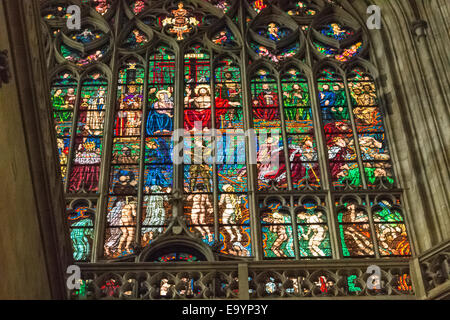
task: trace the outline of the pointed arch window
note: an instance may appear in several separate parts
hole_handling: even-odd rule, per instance
[[[79,261],[139,261],[138,253],[175,235],[174,227],[180,227],[181,236],[196,240],[217,255],[247,259],[319,259],[400,257],[411,255],[400,184],[395,177],[395,167],[388,141],[389,131],[384,122],[384,101],[379,95],[376,69],[370,61],[370,42],[364,29],[352,15],[328,0],[284,1],[190,1],[81,1],[86,16],[80,30],[69,30],[66,25],[68,1],[48,0],[41,3],[46,36],[53,49],[48,59],[51,75],[51,102],[60,168],[65,190],[75,259]],[[155,260],[184,259],[179,251],[155,253]],[[172,158],[181,145],[172,137],[180,130],[184,132],[181,147],[182,164]]]

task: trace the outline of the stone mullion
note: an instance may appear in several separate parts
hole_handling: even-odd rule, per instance
[[[255,258],[255,260],[262,260],[262,246],[261,231],[257,201],[257,167],[256,163],[252,163],[256,158],[256,154],[254,154],[252,146],[255,146],[256,142],[253,137],[248,134],[250,130],[254,132],[252,120],[250,89],[249,82],[249,75],[247,67],[248,65],[248,54],[246,50],[245,19],[244,10],[242,6],[239,9],[240,31],[243,39],[241,53],[241,73],[242,99],[243,119],[244,129],[246,133],[246,140],[247,186],[249,202],[251,233],[252,254]]]
[[[283,93],[283,89],[280,77],[280,74],[278,74],[277,78],[279,111],[280,113],[281,128],[283,140],[283,147],[285,155],[284,156],[285,160],[287,180],[288,186],[288,190],[292,191],[294,190],[292,182],[290,163],[289,145],[287,137],[285,116],[284,111]],[[297,224],[294,212],[295,208],[293,198],[294,197],[290,196],[290,205],[291,225],[293,229],[294,246],[295,258],[300,260],[299,238],[298,240]]]
[[[298,260],[301,258],[300,253],[299,243],[298,232],[298,227],[296,219],[294,197],[290,195],[290,211],[291,219],[292,223],[291,223],[293,230],[294,245],[295,259]]]
[[[397,196],[400,197],[401,209],[401,214],[403,219],[403,223],[405,226],[408,240],[410,244],[411,256],[416,256],[417,249],[416,248],[416,242],[415,235],[413,231],[413,227],[412,222],[407,215],[410,211],[406,210],[408,209],[405,204],[406,200],[405,202],[406,195],[402,192]]]
[[[359,168],[362,184],[364,190],[368,189],[366,180],[364,167],[362,159],[360,146],[359,143],[359,138],[357,129],[353,113],[353,107],[352,107],[350,91],[349,92],[347,76],[345,74],[344,76],[344,83],[345,91],[347,99],[347,106],[351,124],[353,133],[355,151],[357,156],[357,160]]]
[[[342,258],[342,253],[337,220],[337,213],[334,204],[334,200],[332,192],[333,188],[330,177],[328,151],[325,141],[324,126],[320,115],[321,111],[321,107],[317,97],[319,96],[318,87],[318,83],[316,78],[316,74],[312,74],[309,81],[310,100],[310,104],[313,117],[315,137],[315,140],[317,145],[318,159],[320,169],[321,184],[321,188],[326,194],[326,206],[328,209],[328,225],[330,232],[330,236],[332,251],[332,259],[338,259]],[[308,65],[313,66],[311,53],[308,47],[306,53]]]
[[[54,61],[55,61],[54,42],[55,41],[51,35],[51,30],[47,24],[46,29],[48,33],[46,36],[48,37],[48,40],[50,48],[49,52],[49,56],[47,59],[47,68],[49,69],[54,67],[55,65]]]
[[[148,110],[148,95],[149,63],[149,52],[147,51],[145,55],[144,68],[144,82],[142,86],[143,93],[142,110],[141,120],[140,149],[139,169],[138,188],[138,203],[136,217],[136,229],[135,240],[138,248],[142,247],[141,246],[142,212],[144,195],[143,192],[144,181],[145,167],[145,159],[146,123],[145,119],[147,118]],[[136,257],[136,262],[138,262],[138,257]]]
[[[214,152],[211,153],[212,166],[213,174],[213,186],[212,190],[213,194],[214,221],[214,238],[217,243],[219,240],[219,209],[218,200],[219,194],[218,190],[217,163],[216,165],[217,157],[217,151],[216,138],[215,134],[212,134],[211,139],[211,147]],[[211,125],[212,131],[210,132],[216,133],[216,125],[215,118],[216,120],[215,99],[215,73],[214,68],[215,64],[213,63],[214,59],[214,53],[211,49],[210,56],[210,81],[211,111]],[[220,138],[219,141],[223,141]]]
[[[282,86],[280,78],[280,74],[278,74],[276,81],[278,89],[277,91],[278,97],[279,110],[281,126],[281,131],[283,139],[283,144],[284,154],[286,169],[286,175],[288,187],[288,190],[294,190],[293,187],[291,174],[290,161],[289,147],[286,130],[286,125],[284,111],[284,106],[282,94],[283,92]]]
[[[320,177],[321,179],[320,184],[320,188],[324,192],[329,192],[334,189],[331,183],[329,167],[328,150],[325,141],[326,141],[325,136],[323,129],[323,123],[320,115],[321,109],[317,99],[318,93],[318,84],[314,77],[309,81],[310,95],[310,104],[313,118],[314,128],[314,138],[316,142],[317,148],[318,157],[318,161],[320,168]]]
[[[174,119],[173,124],[174,132],[180,131],[184,133],[184,124],[183,126],[184,118],[184,48],[178,45],[175,49],[175,74],[174,85],[174,102],[175,106],[174,111]],[[173,184],[172,195],[176,195],[175,191],[180,192],[180,195],[184,193],[183,179],[184,157],[180,164],[173,161]],[[184,201],[174,201],[173,203],[172,212],[173,220],[177,220],[177,218],[183,216],[183,205]],[[184,134],[179,137],[174,134],[172,138],[174,143],[173,150],[174,153],[176,149],[175,144],[179,143],[179,138],[183,139],[180,143],[184,144]],[[172,153],[173,160],[177,159],[180,156],[177,154],[175,158]]]
[[[370,232],[371,230],[372,236],[372,242],[374,246],[375,257],[378,259],[380,256],[379,248],[378,243],[378,239],[373,218],[373,214],[372,209],[370,203],[370,197],[369,195],[365,195],[366,207],[367,214],[369,218]]]
[[[118,51],[117,44],[115,41],[110,66],[112,74],[108,84],[108,91],[106,105],[105,118],[103,130],[103,151],[101,159],[101,164],[99,182],[99,196],[97,206],[94,230],[94,239],[92,257],[92,262],[97,262],[103,252],[105,229],[106,231],[106,220],[108,199],[109,179],[111,163],[111,155],[113,139],[113,135],[112,131],[115,118],[118,75]],[[118,8],[115,19],[119,21],[121,10]],[[119,24],[116,22],[115,33],[117,36],[118,32]]]

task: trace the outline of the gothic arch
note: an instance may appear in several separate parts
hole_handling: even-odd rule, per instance
[[[154,195],[142,188],[150,166],[145,159],[148,153],[144,124],[152,109],[149,87],[158,85],[158,92],[166,90],[174,104],[173,129],[182,128],[190,104],[198,103],[197,96],[183,106],[187,85],[184,80],[185,60],[191,59],[184,55],[195,45],[200,45],[208,55],[202,67],[205,81],[196,79],[192,92],[200,85],[209,86],[210,93],[224,85],[213,80],[217,67],[230,57],[238,68],[232,70],[245,76],[232,81],[234,87],[239,89],[239,108],[242,115],[237,124],[230,124],[229,114],[221,114],[221,123],[210,122],[213,130],[222,125],[255,128],[253,109],[249,107],[261,90],[251,91],[252,79],[257,71],[264,68],[270,70],[278,91],[277,102],[269,106],[280,114],[269,127],[276,121],[283,138],[280,149],[286,152],[285,163],[286,187],[259,191],[257,166],[249,165],[246,169],[246,186],[242,192],[225,192],[218,187],[224,185],[218,174],[221,168],[211,166],[211,192],[206,192],[214,212],[207,227],[214,231],[214,241],[205,241],[213,245],[222,245],[229,226],[220,221],[219,201],[235,201],[234,195],[245,199],[241,209],[249,213],[249,220],[238,225],[251,231],[248,236],[256,239],[247,249],[256,260],[263,260],[259,234],[257,207],[260,196],[280,191],[294,202],[312,190],[295,186],[305,180],[305,176],[295,176],[294,146],[308,136],[313,140],[313,160],[297,160],[298,170],[306,170],[306,176],[314,174],[321,184],[318,190],[327,210],[334,259],[342,258],[342,239],[339,239],[336,201],[343,205],[342,194],[357,191],[368,213],[377,206],[372,203],[384,195],[395,194],[395,206],[401,205],[413,246],[418,242],[416,221],[422,221],[439,231],[434,235],[428,235],[420,242],[419,249],[446,237],[446,219],[428,212],[432,209],[448,208],[444,195],[445,188],[428,197],[438,201],[424,200],[422,209],[414,208],[412,202],[422,189],[407,190],[418,177],[409,178],[406,172],[428,172],[416,138],[411,146],[406,143],[407,135],[402,130],[414,135],[413,121],[418,115],[407,107],[415,104],[410,101],[420,101],[424,111],[427,99],[408,95],[408,84],[405,76],[387,71],[391,68],[400,70],[397,54],[407,56],[408,75],[418,68],[424,78],[423,67],[414,67],[420,47],[408,55],[407,48],[414,39],[412,33],[397,34],[394,27],[403,23],[408,24],[412,17],[417,17],[417,8],[396,3],[386,4],[383,13],[385,28],[380,31],[367,30],[365,23],[365,4],[345,1],[306,1],[307,7],[316,12],[308,16],[302,9],[286,5],[287,1],[260,9],[249,3],[242,5],[237,1],[228,1],[229,6],[224,8],[202,1],[183,1],[191,20],[182,32],[173,26],[171,10],[177,6],[175,1],[164,4],[153,2],[138,11],[126,1],[104,8],[82,6],[90,15],[82,21],[84,25],[98,26],[104,34],[103,40],[85,44],[70,39],[62,17],[47,19],[48,37],[55,36],[53,49],[57,62],[61,64],[52,75],[56,75],[65,66],[81,74],[81,79],[99,67],[108,79],[105,133],[97,210],[103,213],[111,210],[108,198],[116,195],[109,193],[114,135],[112,131],[119,102],[116,97],[118,72],[123,62],[132,57],[141,62],[144,70],[140,111],[141,134],[139,134],[140,158],[136,174],[139,178],[135,195],[139,219],[144,217],[144,197]],[[149,56],[162,46],[174,51],[172,62],[177,68],[170,83],[149,84]],[[360,106],[353,88],[365,81],[377,90],[377,118],[384,118],[385,127],[379,123],[377,129],[364,130],[369,126],[364,121],[375,121],[365,114],[349,112]],[[288,82],[283,82],[282,76],[296,68],[305,79],[303,95],[311,97],[305,105],[287,105],[288,98],[295,101],[295,92],[290,97]],[[86,65],[80,65],[76,60],[66,61],[68,56],[60,53],[62,43],[84,53],[107,45],[100,57],[91,57]],[[185,171],[182,166],[173,166],[172,191],[167,192],[165,202],[174,197],[174,190],[186,189],[186,175],[200,173]],[[331,84],[338,84],[346,101],[341,105],[328,107],[330,102],[320,98]],[[106,219],[100,215],[96,227],[97,246],[92,255],[94,261],[103,261],[102,251]],[[345,159],[330,158],[337,148],[331,138],[339,138],[339,134],[345,135],[348,151]],[[234,38],[234,44],[227,47],[211,40],[228,27],[232,35],[222,34]],[[373,138],[381,145],[383,157],[360,145]],[[348,75],[358,67],[368,70],[372,78],[355,80]],[[317,78],[317,74],[329,66],[335,69],[340,79]],[[124,28],[111,28],[106,21],[110,21],[114,12],[126,21]],[[173,221],[184,215],[187,209],[179,202],[173,206]],[[324,127],[336,121],[347,122],[347,132],[337,133],[338,128]],[[135,220],[132,232],[139,248],[141,221]],[[444,143],[439,136],[434,139],[428,134],[433,154],[437,154],[437,146]],[[221,108],[220,100],[212,98],[210,102],[211,114],[217,114]],[[425,183],[445,186],[445,175]],[[437,166],[448,158],[444,153],[431,161]],[[395,178],[395,182],[378,189],[379,181]],[[264,34],[264,27],[273,22],[271,38]],[[421,160],[416,164],[404,157],[405,153]],[[125,41],[144,42],[137,46],[124,46]],[[291,123],[309,121],[302,130]],[[437,108],[431,107],[432,117],[436,122]],[[401,90],[389,92],[386,84]],[[431,132],[431,123],[420,124]],[[84,196],[79,194],[69,194],[70,199]],[[48,1],[43,4],[44,9],[49,4],[62,2]],[[185,198],[196,192],[184,191]],[[418,75],[413,83],[418,91],[422,91],[416,83]],[[422,89],[430,93],[435,89],[427,87]],[[247,148],[245,152],[247,163],[250,158]],[[313,163],[321,169],[317,174]],[[138,259],[135,251],[129,255]],[[392,59],[386,62],[385,53]],[[162,142],[162,135],[154,139]],[[416,32],[421,27],[414,23]],[[394,168],[389,167],[388,162],[393,162]],[[393,148],[387,156],[388,146]],[[405,118],[410,119],[398,125]]]
[[[366,54],[366,48],[369,42],[366,35],[367,31],[361,21],[363,32],[359,31],[358,25],[350,14],[344,13],[343,9],[333,6],[327,6],[317,15],[306,21],[312,22],[312,28],[307,31],[307,35],[297,27],[296,17],[290,17],[283,9],[274,6],[263,10],[258,14],[248,26],[246,33],[252,35],[251,37],[266,47],[278,50],[295,43],[300,43],[297,52],[292,52],[297,58],[287,58],[279,64],[274,62],[282,58],[270,59],[266,59],[261,57],[248,46],[248,42],[245,44],[253,59],[257,60],[249,67],[241,66],[241,72],[247,75],[247,79],[252,79],[256,71],[262,68],[269,69],[274,77],[274,83],[282,96],[279,107],[281,113],[285,112],[284,107],[284,95],[288,94],[281,89],[285,82],[280,80],[280,75],[285,73],[289,67],[294,66],[303,72],[307,80],[308,88],[306,92],[312,96],[316,96],[317,84],[315,74],[327,66],[331,66],[341,74],[342,78],[339,82],[343,84],[347,82],[345,73],[341,67],[342,63],[339,63],[336,59],[342,62],[351,61],[343,64],[345,69],[351,68],[358,63],[361,65],[369,66],[368,62],[360,57]],[[118,51],[115,57],[111,61],[118,67],[113,67],[114,72],[121,68],[125,60],[134,57],[141,62],[146,58],[141,54],[146,53],[154,52],[154,48],[161,48],[162,41],[171,43],[173,48],[175,48],[175,60],[177,64],[181,63],[180,53],[186,51],[194,45],[200,45],[209,55],[213,54],[214,60],[210,60],[211,69],[205,69],[207,78],[209,73],[214,73],[216,69],[216,64],[226,56],[234,56],[233,60],[239,64],[240,58],[238,52],[244,50],[238,46],[228,52],[224,49],[210,42],[209,38],[216,32],[225,27],[230,28],[232,32],[236,35],[238,44],[242,42],[239,30],[231,20],[228,13],[222,17],[218,17],[216,26],[206,31],[202,26],[197,26],[187,27],[191,34],[186,34],[186,39],[179,45],[171,36],[172,29],[167,25],[156,26],[152,16],[148,16],[150,12],[148,8],[144,8],[141,12],[132,16],[128,6],[126,4],[126,14],[130,19],[125,28],[121,30],[117,38],[120,43],[123,43],[127,37],[132,37],[132,41],[138,41],[139,31],[134,36],[130,35],[130,31],[136,28],[145,32],[147,39],[142,46],[129,50],[122,48]],[[318,148],[319,152],[318,162],[322,166],[330,163],[322,156],[326,154],[326,147],[320,141],[324,139],[324,136],[319,129],[323,125],[320,114],[323,108],[312,107],[313,116],[311,120],[314,124],[316,134],[316,138],[319,142]],[[346,29],[348,39],[343,41],[330,38],[330,41],[324,36],[325,32],[316,30],[331,22],[335,22],[347,25],[354,30]],[[261,34],[261,27],[270,22],[278,23],[281,26],[285,26],[288,35],[278,41],[275,34],[275,40],[267,40]],[[105,25],[104,21],[109,19],[109,15],[114,11],[114,7],[109,7],[109,12],[100,11],[95,7],[90,9],[92,17],[84,19],[83,24],[87,23],[101,25]],[[82,77],[90,72],[94,68],[99,67],[107,74],[109,79],[108,91],[111,98],[116,90],[114,85],[111,80],[115,78],[108,67],[97,62],[85,70]],[[316,38],[332,46],[324,49],[334,52],[330,57],[326,58],[313,48],[312,38]],[[333,47],[338,48],[335,50],[343,50],[344,54],[348,54],[346,47],[355,42],[359,38],[363,39],[364,45],[357,51],[350,53],[349,57],[343,56],[336,57],[339,51],[334,51]],[[188,10],[193,10],[191,14],[195,17],[194,20],[201,16],[204,17],[209,13],[200,14],[201,9],[198,6],[199,2],[195,1],[190,1],[187,5]],[[181,94],[184,90],[181,81],[176,79],[172,84],[176,84],[173,94],[175,94],[175,101],[181,101]],[[105,162],[109,161],[111,139],[106,132],[105,146],[106,145],[102,158]],[[106,177],[109,177],[109,166],[103,166],[101,177],[102,184],[101,189],[106,191],[107,185]],[[290,160],[286,160],[289,188],[291,188],[293,178],[290,166]],[[244,121],[247,122],[246,127],[252,128],[251,120],[252,114],[251,112],[244,115]],[[154,13],[155,17],[159,16],[161,20],[161,16],[167,9],[165,4],[164,8],[158,8]],[[102,196],[100,203],[100,210],[105,210],[108,205]],[[109,37],[108,32],[102,41],[105,43],[109,42],[114,43],[114,37]],[[141,117],[147,116],[148,112],[148,106],[143,104]],[[291,138],[286,129],[282,129],[284,139]],[[113,111],[108,109],[107,114],[107,119],[113,119]],[[88,44],[86,46],[86,50],[96,47],[101,44]],[[321,171],[321,176],[330,174],[323,167]],[[286,18],[284,21],[273,14],[278,13]],[[98,233],[104,230],[104,226],[97,226]],[[111,101],[107,104],[113,106],[117,109],[118,105]],[[146,173],[141,170],[139,174],[140,180]],[[80,50],[83,47],[79,44],[71,43]],[[102,55],[101,60],[109,59],[108,55]],[[62,38],[69,39],[63,34],[68,31],[63,29]],[[112,126],[111,122],[105,129],[109,131]],[[329,187],[325,184],[322,189],[326,191]],[[315,8],[319,8],[325,4],[319,3]],[[360,167],[359,169],[363,174],[366,170]],[[143,97],[149,96],[146,89]],[[178,33],[178,38],[182,38],[185,36]],[[138,210],[142,210],[141,204],[138,204]],[[178,124],[182,117],[177,116]],[[99,16],[99,12],[104,15],[101,19]],[[144,83],[143,88],[147,88],[148,84]],[[319,177],[318,174],[314,172],[318,181]],[[322,61],[314,62],[314,59],[318,59]],[[363,164],[359,159],[359,167]],[[355,166],[357,162],[354,162],[350,165]],[[297,139],[302,137],[302,135],[297,135]],[[142,148],[141,155],[145,152]],[[144,71],[148,67],[144,65]],[[254,247],[253,250],[261,250]],[[255,228],[252,234],[256,235],[255,232]],[[341,27],[336,24],[337,29]],[[243,86],[244,91],[248,90]],[[174,181],[180,178],[175,177]],[[237,7],[233,3],[233,8]],[[118,62],[113,62],[115,58]],[[282,115],[282,120],[286,117]],[[357,132],[352,133],[356,136]],[[141,229],[138,225],[137,230]],[[171,24],[169,19],[167,23]],[[345,32],[341,30],[337,32]],[[214,54],[218,51],[218,55]],[[280,128],[284,127],[284,123]],[[356,127],[352,127],[354,131]],[[64,59],[60,57],[59,60]],[[217,233],[217,226],[215,230]]]

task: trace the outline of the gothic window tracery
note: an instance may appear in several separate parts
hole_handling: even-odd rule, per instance
[[[45,32],[52,49],[48,59],[51,78],[51,98],[60,168],[68,203],[84,199],[90,201],[86,210],[68,206],[75,260],[82,261],[137,259],[140,252],[172,235],[175,227],[181,227],[183,236],[195,239],[219,255],[249,259],[315,259],[407,256],[411,254],[402,204],[402,194],[388,145],[388,131],[383,122],[383,100],[378,93],[377,72],[370,60],[370,43],[363,25],[333,1],[315,0],[293,1],[271,1],[197,0],[167,1],[41,0]],[[82,10],[81,30],[69,30],[66,25],[69,4],[79,5]],[[172,156],[180,145],[173,134],[184,130],[181,152],[182,163],[175,162]],[[161,261],[185,258],[176,252],[161,257]],[[273,195],[284,197],[281,203],[266,201]],[[247,133],[253,129],[261,140]]]

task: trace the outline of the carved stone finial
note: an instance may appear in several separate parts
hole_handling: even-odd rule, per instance
[[[418,20],[414,22],[413,22],[411,26],[411,29],[414,35],[418,38],[425,37],[426,35],[426,29],[428,28],[428,24],[426,21],[422,20]]]
[[[174,205],[182,201],[183,201],[183,194],[181,190],[179,189],[174,189],[171,195],[169,195],[169,202]]]
[[[178,225],[176,225],[172,227],[172,230],[173,234],[178,235],[180,235],[181,234],[183,230],[182,226]]]
[[[8,51],[6,50],[2,51],[0,51],[0,88],[2,87],[2,83],[9,83],[9,81],[11,77],[10,68],[9,70]]]

